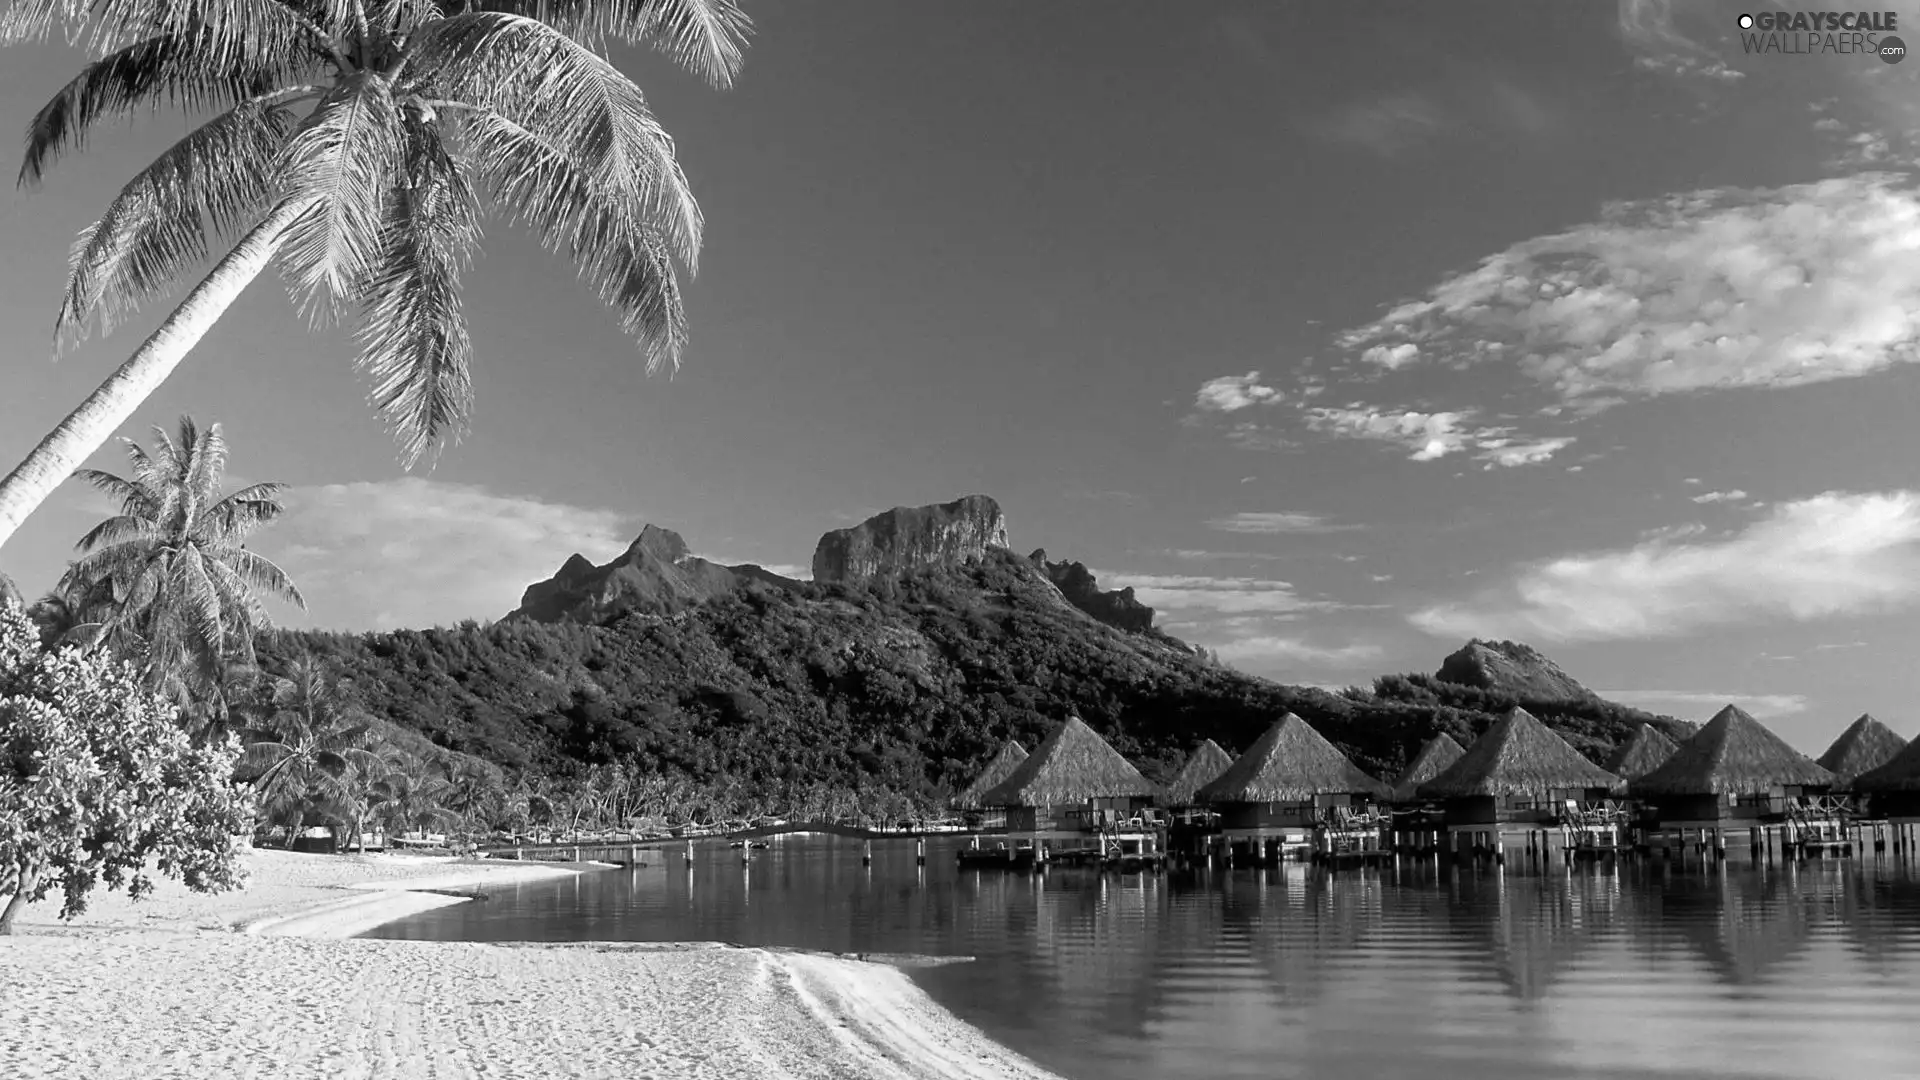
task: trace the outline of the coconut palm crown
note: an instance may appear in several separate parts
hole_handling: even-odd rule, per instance
[[[191,698],[197,689],[217,683],[226,664],[251,662],[254,632],[272,625],[261,600],[268,595],[304,607],[304,599],[285,573],[271,561],[244,546],[248,536],[283,513],[280,483],[256,484],[222,495],[227,448],[218,423],[203,429],[183,417],[176,438],[156,427],[152,450],[125,439],[132,470],[127,478],[93,469],[78,474],[118,502],[120,512],[91,529],[76,544],[83,555],[70,565],[59,586],[62,595],[109,596],[88,601],[103,643],[144,659],[150,683],[178,698]]]
[[[460,304],[460,279],[477,242],[482,202],[566,255],[639,344],[649,369],[678,362],[687,334],[675,265],[695,270],[703,221],[667,136],[638,87],[606,58],[611,42],[647,42],[717,86],[729,84],[741,61],[749,23],[732,0],[12,0],[0,15],[0,43],[33,42],[63,30],[100,54],[39,110],[29,123],[20,182],[36,183],[62,154],[81,149],[95,125],[167,105],[208,118],[134,177],[76,242],[56,330],[63,341],[112,324],[216,253],[223,257],[146,344],[0,485],[0,544],[41,499],[123,423],[253,277],[276,261],[296,301],[320,325],[358,310],[359,365],[409,467],[459,435],[468,410],[470,345]]]

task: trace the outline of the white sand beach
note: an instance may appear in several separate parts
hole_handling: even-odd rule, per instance
[[[57,921],[57,902],[24,911],[15,937],[0,939],[0,1076],[11,1078],[95,1077],[448,1078],[476,1077],[827,1078],[906,1080],[1046,1080],[1052,1075],[1000,1046],[938,1006],[895,967],[832,957],[710,944],[531,946],[345,939],[389,919],[460,899],[408,888],[479,888],[573,872],[561,867],[397,856],[334,857],[255,851],[245,855],[253,880],[243,893],[202,897],[169,882],[145,902],[103,895],[72,925]]]

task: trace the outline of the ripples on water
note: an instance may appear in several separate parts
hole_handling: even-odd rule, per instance
[[[1299,865],[1196,877],[1121,877],[1054,868],[1045,877],[955,869],[950,846],[930,843],[927,867],[914,867],[911,844],[875,846],[875,866],[861,867],[859,842],[786,836],[743,868],[737,851],[705,848],[689,873],[678,853],[651,853],[651,866],[499,891],[487,902],[444,908],[380,929],[372,937],[467,940],[711,940],[832,950],[973,955],[977,962],[912,970],[913,977],[946,1007],[1070,1079],[1313,1078],[1920,1077],[1920,867],[1888,858],[1770,865],[1628,862],[1615,866],[1464,868],[1455,873],[1420,863],[1330,875]]]

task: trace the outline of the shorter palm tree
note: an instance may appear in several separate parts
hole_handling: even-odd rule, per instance
[[[283,514],[280,483],[257,484],[222,496],[227,447],[217,422],[202,430],[189,418],[181,419],[177,440],[158,427],[153,452],[126,439],[132,469],[128,478],[92,469],[75,474],[120,502],[120,512],[87,532],[76,545],[84,554],[70,566],[57,591],[64,597],[77,597],[87,613],[104,612],[99,631],[106,645],[142,662],[152,687],[171,691],[185,705],[198,693],[217,693],[228,666],[253,664],[253,638],[271,623],[261,602],[264,595],[280,598],[304,609],[304,599],[280,567],[244,546],[250,534]]]
[[[242,705],[242,713],[251,723],[241,736],[245,748],[237,767],[236,779],[251,784],[258,794],[265,825],[286,828],[289,846],[300,827],[316,816],[334,822],[359,801],[349,782],[354,769],[378,770],[383,763],[370,747],[373,722],[347,700],[319,661],[308,655],[296,660],[288,677],[274,680],[264,693]]]

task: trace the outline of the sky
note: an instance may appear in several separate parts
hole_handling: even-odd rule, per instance
[[[282,624],[368,630],[500,617],[575,551],[604,563],[650,522],[680,532],[699,555],[803,572],[819,535],[887,508],[987,493],[1004,507],[1013,546],[1086,562],[1108,587],[1133,586],[1167,629],[1262,677],[1339,687],[1392,671],[1430,671],[1471,636],[1526,640],[1611,699],[1698,721],[1735,702],[1813,754],[1864,710],[1913,736],[1920,571],[1920,61],[1887,65],[1874,53],[1747,52],[1735,20],[1757,3],[1213,3],[1179,10],[1145,0],[891,4],[875,0],[745,0],[756,35],[736,86],[719,92],[646,51],[615,52],[669,130],[709,223],[698,276],[685,286],[693,337],[678,373],[654,375],[568,265],[493,219],[466,297],[476,349],[474,425],[432,470],[406,471],[365,399],[348,331],[311,332],[272,275],[259,279],[121,434],[139,439],[184,414],[224,426],[236,481],[287,482],[290,512],[254,542],[302,585],[309,611],[278,610]],[[165,113],[106,128],[39,187],[0,194],[0,324],[8,325],[0,458],[16,462],[140,342],[166,304],[55,359],[51,332],[69,244],[135,171],[191,128],[194,117]],[[103,501],[69,483],[0,551],[0,566],[31,592],[50,586]],[[85,60],[78,49],[9,47],[0,61],[0,126],[17,130]],[[1919,5],[1898,9],[1899,27],[1920,43]],[[89,464],[119,471],[125,449],[114,444]]]

